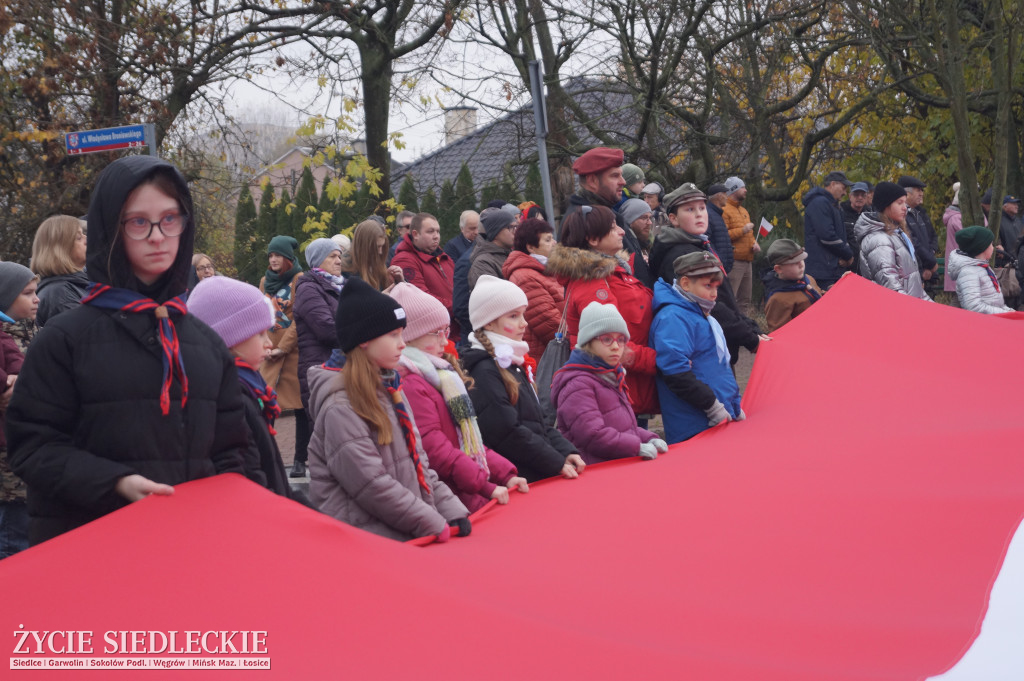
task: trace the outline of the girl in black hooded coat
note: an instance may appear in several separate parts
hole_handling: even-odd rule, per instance
[[[234,361],[218,335],[185,310],[183,297],[191,264],[195,227],[192,202],[185,180],[173,165],[148,155],[119,158],[102,172],[94,188],[88,215],[87,268],[94,285],[80,306],[54,318],[37,336],[17,382],[7,414],[10,464],[28,486],[29,540],[35,545],[151,494],[172,494],[173,485],[226,472],[243,472],[243,456],[249,444]]]

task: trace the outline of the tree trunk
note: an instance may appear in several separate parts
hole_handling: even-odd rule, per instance
[[[378,202],[390,198],[390,155],[388,144],[389,117],[391,96],[391,85],[393,73],[393,61],[385,57],[386,49],[375,42],[359,41],[361,68],[360,74],[364,103],[366,155],[370,165],[382,172],[379,185],[383,193],[373,199]]]

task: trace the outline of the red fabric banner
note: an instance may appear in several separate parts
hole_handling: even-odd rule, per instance
[[[472,536],[419,548],[365,534],[272,494],[234,475],[180,485],[172,497],[152,497],[0,563],[0,617],[10,659],[130,657],[134,632],[217,633],[206,639],[215,645],[233,631],[266,632],[261,654],[272,666],[252,678],[638,678],[742,680],[923,679],[938,675],[959,661],[978,636],[1011,537],[1024,516],[1024,465],[1020,400],[1024,324],[911,299],[850,276],[761,347],[743,404],[749,419],[713,429],[648,463],[634,459],[589,467],[579,480],[549,480],[476,518]],[[42,631],[91,631],[91,654],[54,653]],[[138,651],[162,639],[144,634]],[[42,670],[27,679],[72,672]],[[220,647],[214,656],[243,658]],[[161,679],[196,673],[170,670]],[[4,662],[4,678],[19,678]]]

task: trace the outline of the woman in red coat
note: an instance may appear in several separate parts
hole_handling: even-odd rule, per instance
[[[503,277],[518,286],[527,295],[528,305],[525,315],[528,326],[524,339],[530,346],[529,354],[537,360],[541,357],[547,345],[553,338],[559,326],[563,309],[563,287],[546,270],[547,261],[555,244],[553,229],[546,220],[531,218],[520,224],[515,233],[514,248],[502,268]]]
[[[626,322],[630,337],[622,363],[628,372],[626,381],[634,413],[641,417],[659,412],[655,380],[656,369],[654,348],[648,347],[649,330],[653,319],[652,291],[632,275],[628,253],[622,250],[623,229],[615,223],[615,214],[604,206],[582,206],[563,220],[560,244],[555,246],[548,260],[547,269],[566,289],[566,315],[571,344],[575,346],[581,312],[591,302],[596,301],[602,304],[614,304]]]

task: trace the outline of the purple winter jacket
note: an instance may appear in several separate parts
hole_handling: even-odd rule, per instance
[[[397,369],[402,375],[402,386],[411,408],[421,437],[423,448],[427,455],[430,468],[436,472],[440,480],[450,488],[471,513],[483,507],[489,500],[496,486],[505,484],[511,478],[517,475],[517,469],[511,462],[490,448],[486,448],[486,458],[490,473],[489,477],[479,465],[459,448],[457,432],[449,411],[440,392],[425,379],[401,365]]]
[[[295,292],[292,311],[297,333],[298,359],[298,374],[302,404],[308,410],[309,391],[307,373],[310,367],[319,366],[328,360],[333,349],[338,346],[335,318],[339,298],[339,294],[326,280],[311,271],[299,279]]]
[[[657,434],[637,426],[636,417],[626,395],[601,376],[585,370],[567,367],[555,373],[551,389],[551,399],[556,408],[559,431],[579,450],[584,461],[588,464],[638,455],[641,444],[657,438]],[[560,400],[564,393],[566,400]]]

